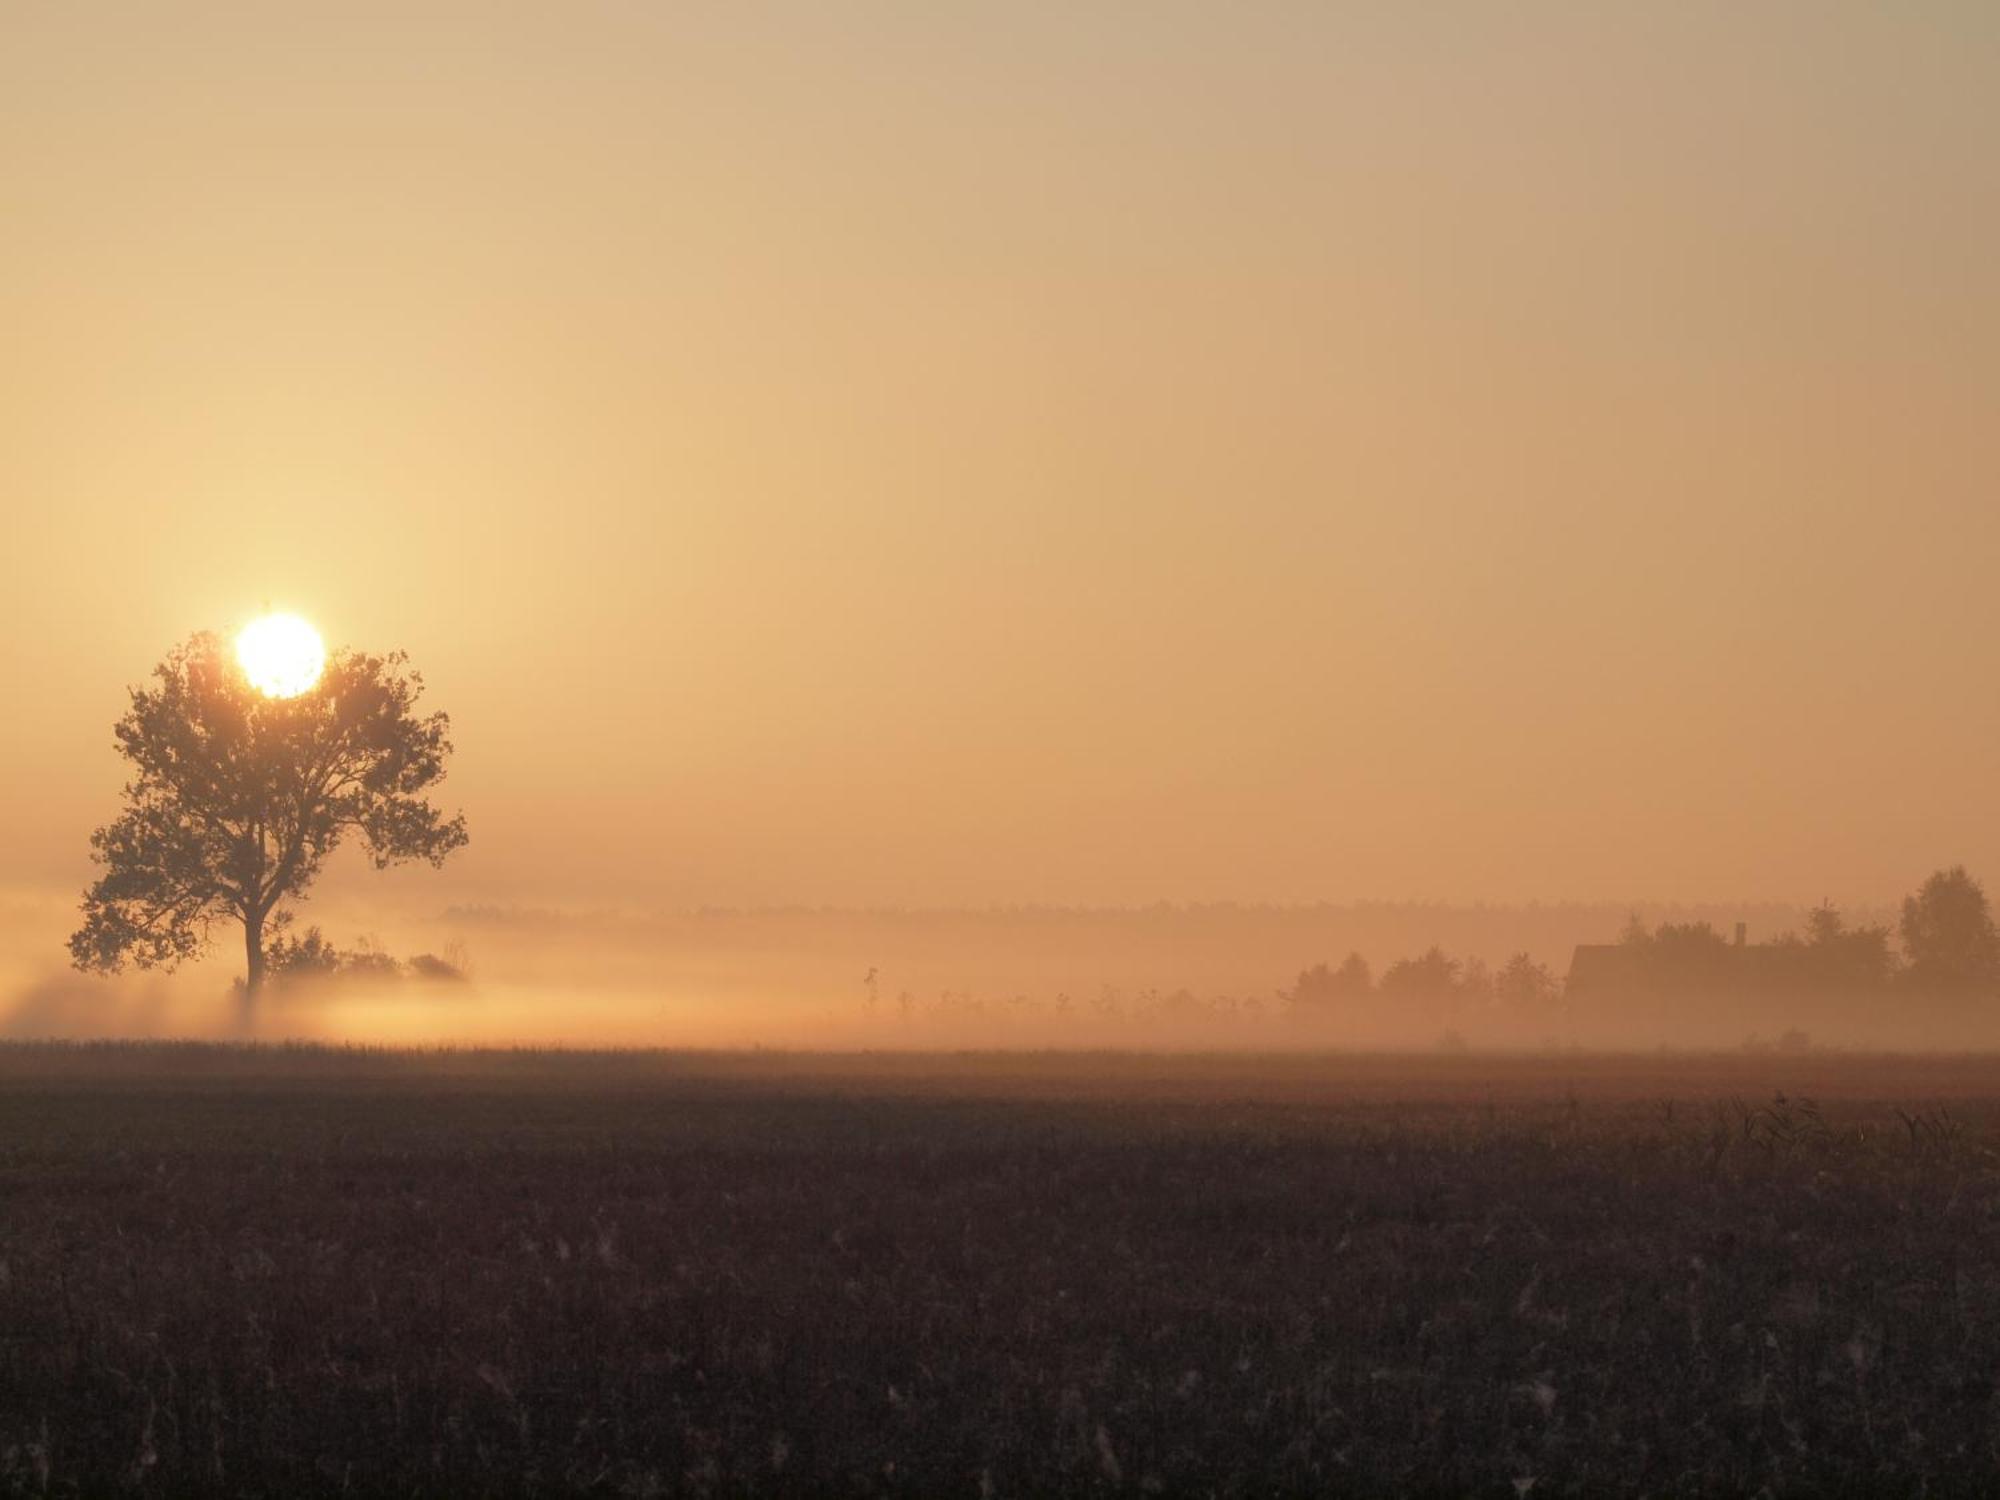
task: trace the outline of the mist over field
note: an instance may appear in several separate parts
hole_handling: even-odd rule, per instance
[[[0,17],[0,1496],[876,1497],[1458,1495],[1520,1500],[2000,1496],[2000,925],[1986,881],[2000,882],[2000,5],[1991,0],[1396,0],[926,4],[889,0],[16,4]]]
[[[1773,942],[1829,895],[1862,926],[1938,865],[1996,868],[1996,549],[2000,40],[1990,5],[1148,7],[1142,19],[1074,7],[403,7],[349,12],[193,0],[169,13],[14,6],[0,22],[0,284],[5,704],[1,1027],[14,1034],[240,1035],[228,941],[182,975],[82,981],[62,948],[126,774],[109,731],[164,654],[278,611],[332,654],[402,652],[454,749],[424,772],[451,865],[371,882],[331,866],[298,920],[374,957],[468,956],[469,984],[344,982],[259,1006],[254,1035],[680,1045],[1739,1045],[1755,1037],[1956,1046],[1990,1040],[1976,1011],[1885,995],[1828,1010],[1733,979],[1703,1007],[1544,1004],[1579,945],[1615,942],[1628,918]],[[1375,979],[1437,947],[1427,993],[1286,1027],[1280,993],[1358,951]],[[1502,1022],[1481,998],[1519,954],[1530,1004]],[[121,959],[130,930],[110,921],[85,959]]]
[[[362,1044],[923,1049],[1523,1049],[1851,1047],[1949,1050],[2000,1044],[2000,1021],[1981,1000],[1935,1001],[1896,991],[1855,997],[1738,987],[1698,1009],[1618,995],[1564,1004],[1560,989],[1578,945],[1613,945],[1633,927],[1707,928],[1731,938],[1740,922],[1752,951],[1809,926],[1813,909],[1772,904],[1562,903],[1514,907],[1391,902],[1302,906],[1168,905],[1131,909],[1020,908],[973,911],[726,910],[676,913],[462,903],[415,915],[398,902],[371,902],[349,890],[300,909],[335,945],[404,962],[423,954],[445,960],[441,975],[361,973],[274,988],[247,1024],[237,1003],[231,946],[177,975],[80,976],[53,961],[74,909],[53,894],[13,893],[0,907],[0,1036],[19,1038],[195,1037],[318,1040]],[[1443,999],[1371,993],[1329,1010],[1299,1000],[1301,974],[1360,953],[1376,975],[1436,949],[1458,967],[1458,994]],[[1558,986],[1544,1011],[1522,1016],[1478,988],[1523,953]],[[1848,924],[1894,926],[1893,910],[1847,912]]]

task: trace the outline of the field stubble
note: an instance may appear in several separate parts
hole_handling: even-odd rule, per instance
[[[1991,1493],[2000,1474],[2000,1089],[1987,1059],[869,1057],[363,1053],[261,1048],[0,1048],[0,1489],[17,1493],[911,1494],[1397,1492],[1537,1493]]]

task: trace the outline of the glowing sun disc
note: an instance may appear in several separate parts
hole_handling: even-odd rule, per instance
[[[325,650],[320,637],[311,625],[297,615],[276,613],[257,618],[244,627],[236,639],[237,658],[249,682],[268,698],[291,698],[306,692],[317,682],[325,663]]]

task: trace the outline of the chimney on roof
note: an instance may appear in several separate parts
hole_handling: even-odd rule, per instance
[[[1734,943],[1739,948],[1745,946],[1747,933],[1747,924],[1741,920],[1735,924]]]

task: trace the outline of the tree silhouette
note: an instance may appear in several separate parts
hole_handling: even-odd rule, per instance
[[[1322,962],[1300,972],[1291,990],[1279,993],[1288,1002],[1294,1015],[1308,1019],[1327,1019],[1345,1013],[1367,999],[1373,992],[1372,974],[1366,960],[1357,952],[1352,952],[1336,970]]]
[[[1434,945],[1419,957],[1397,960],[1385,970],[1378,984],[1378,992],[1385,1000],[1394,1002],[1408,1013],[1413,1012],[1427,1021],[1441,1021],[1449,1017],[1460,997],[1458,989],[1462,965]]]
[[[1897,964],[1888,927],[1880,925],[1849,926],[1841,912],[1829,901],[1825,901],[1808,914],[1804,939],[1780,939],[1776,947],[1794,947],[1801,960],[1799,971],[1806,983],[1821,991],[1863,993],[1884,988],[1895,975]]]
[[[2000,978],[2000,940],[1983,887],[1961,865],[1933,873],[1916,893],[1904,900],[1899,931],[1909,964],[1909,980],[1920,988],[1948,992],[1961,992],[1991,988]]]
[[[83,924],[68,943],[78,968],[114,973],[126,962],[169,969],[204,950],[214,921],[237,919],[245,929],[246,1005],[262,988],[266,969],[265,924],[285,901],[301,897],[346,835],[358,834],[377,869],[416,858],[436,865],[468,840],[462,815],[446,818],[422,796],[442,779],[450,747],[446,714],[415,715],[422,682],[401,654],[333,653],[314,687],[294,698],[268,698],[252,687],[216,637],[202,632],[166,656],[148,685],[130,690],[130,707],[114,728],[119,750],[135,770],[124,790],[125,812],[92,835],[93,858],[104,869],[82,898]]]
[[[1547,966],[1537,962],[1526,952],[1516,952],[1494,976],[1493,985],[1495,1000],[1509,1012],[1527,1017],[1555,1010],[1561,996],[1561,983]]]

